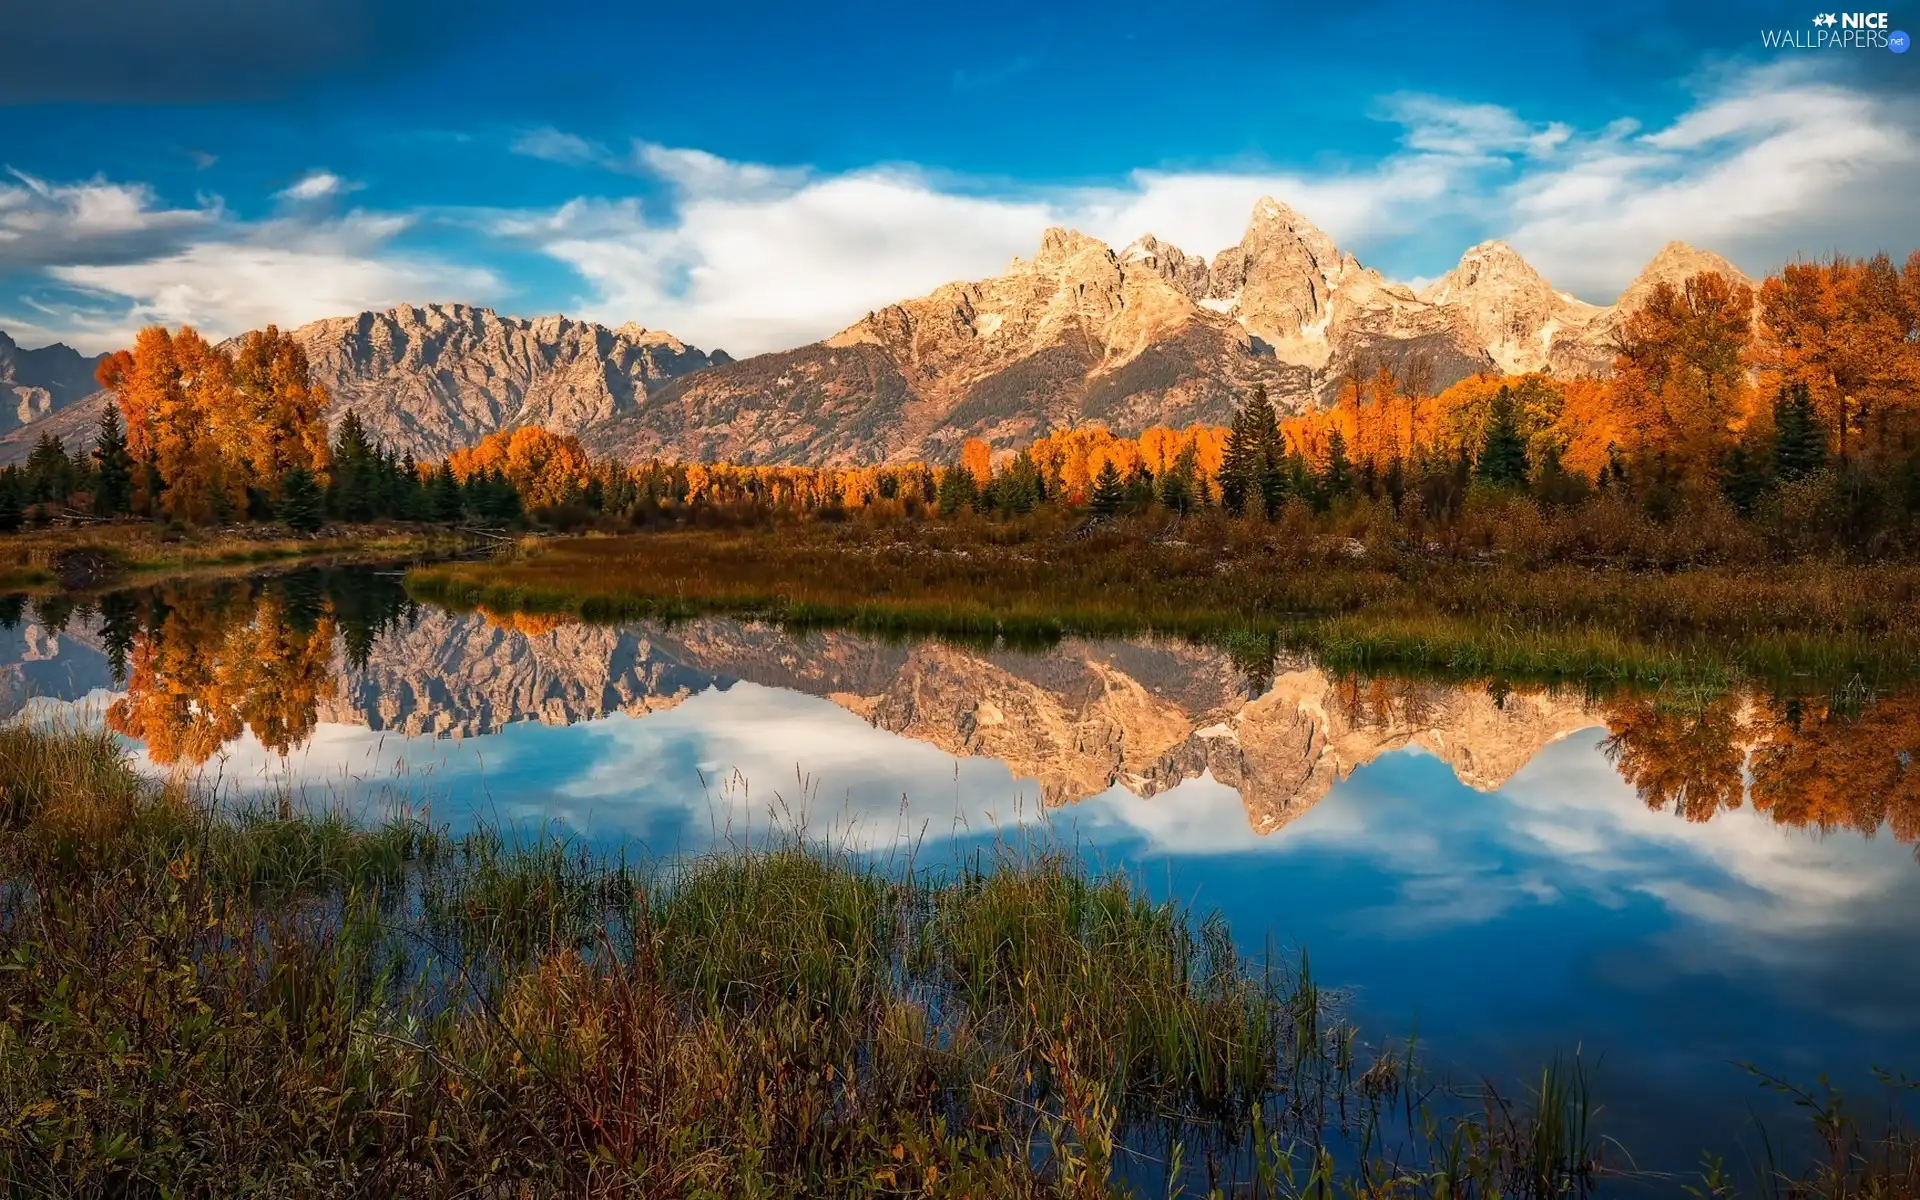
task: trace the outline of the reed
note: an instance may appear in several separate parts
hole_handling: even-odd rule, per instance
[[[893,527],[815,523],[548,542],[501,561],[432,564],[409,573],[406,586],[417,597],[453,606],[575,615],[591,620],[727,615],[875,633],[1026,641],[1157,632],[1217,642],[1248,635],[1271,636],[1353,667],[1446,667],[1525,678],[1644,682],[1717,682],[1733,676],[1904,679],[1920,672],[1920,567],[1835,561],[1696,566],[1675,570],[1612,564],[1531,566],[1495,558],[1404,554],[1352,557],[1347,542],[1293,541],[1272,528],[1221,521],[1159,524],[1143,519],[1073,531],[970,522]]]
[[[221,812],[192,792],[143,780],[110,737],[88,728],[12,724],[0,732],[0,1185],[17,1195],[449,1195],[1000,1197],[1381,1195],[1471,1197],[1585,1195],[1623,1176],[1604,1159],[1587,1077],[1578,1063],[1550,1068],[1532,1090],[1455,1092],[1424,1078],[1410,1047],[1369,1049],[1301,962],[1248,959],[1218,922],[1040,845],[937,866],[857,857],[793,837],[668,863],[627,863],[552,837],[444,836],[402,816],[368,828],[279,796],[261,808]],[[1815,1168],[1806,1195],[1868,1194],[1827,1188]]]

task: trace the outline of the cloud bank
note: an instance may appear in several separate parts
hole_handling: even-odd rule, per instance
[[[41,329],[90,349],[107,348],[143,321],[189,322],[218,333],[437,298],[502,303],[524,312],[561,310],[612,324],[635,321],[741,356],[826,337],[875,308],[952,280],[986,277],[1035,247],[1045,226],[1072,226],[1120,246],[1145,232],[1209,256],[1238,240],[1255,199],[1272,194],[1304,213],[1367,263],[1415,281],[1444,272],[1471,242],[1504,237],[1560,288],[1607,303],[1670,238],[1716,249],[1756,276],[1796,257],[1909,250],[1920,232],[1904,199],[1920,187],[1920,96],[1842,86],[1798,64],[1782,62],[1721,75],[1672,121],[1652,129],[1623,118],[1596,129],[1433,95],[1397,94],[1381,98],[1373,114],[1399,131],[1393,149],[1374,160],[1306,168],[1139,169],[1109,184],[1046,186],[956,178],[909,163],[842,171],[735,161],[697,149],[638,141],[621,149],[552,127],[521,132],[505,148],[529,160],[581,172],[596,186],[547,207],[464,206],[390,212],[336,210],[353,183],[320,168],[275,195],[276,211],[254,222],[237,219],[214,198],[191,208],[168,207],[145,185],[95,181],[58,185],[21,175],[0,186],[0,274],[25,275],[43,286],[25,306],[0,307],[0,327]],[[513,263],[545,264],[515,286]]]

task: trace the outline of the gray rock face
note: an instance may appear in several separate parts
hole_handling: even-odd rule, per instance
[[[428,305],[319,321],[292,331],[306,349],[314,378],[334,396],[329,418],[336,423],[350,408],[387,445],[430,459],[474,444],[492,432],[531,425],[569,434],[638,408],[650,388],[679,375],[729,360],[723,353],[707,354],[665,333],[630,324],[614,329],[557,316],[527,319],[498,316],[490,310],[459,305]]]
[[[0,331],[0,437],[50,418],[98,390],[93,375],[103,356],[84,356],[60,343],[40,349],[22,349],[4,331]]]

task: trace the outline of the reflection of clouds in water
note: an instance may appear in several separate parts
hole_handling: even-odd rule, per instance
[[[1550,745],[1496,793],[1478,793],[1458,783],[1439,760],[1418,751],[1389,754],[1362,768],[1276,835],[1256,835],[1236,792],[1205,774],[1145,800],[1119,786],[1044,816],[1054,839],[1156,858],[1344,856],[1368,862],[1393,890],[1386,902],[1349,908],[1349,918],[1389,938],[1490,921],[1517,910],[1573,903],[1614,910],[1648,897],[1678,922],[1725,931],[1710,947],[1691,937],[1686,960],[1703,969],[1730,954],[1783,966],[1804,963],[1810,941],[1887,927],[1888,907],[1913,902],[1920,880],[1908,847],[1846,833],[1823,837],[1776,825],[1764,814],[1743,808],[1698,825],[1646,807],[1600,754],[1597,730]],[[830,700],[741,682],[644,717],[616,716],[572,726],[522,724],[463,741],[404,737],[354,726],[321,724],[308,742],[283,758],[246,734],[198,773],[229,793],[294,789],[320,801],[366,811],[408,800],[460,825],[471,814],[514,823],[556,822],[599,840],[673,832],[683,845],[795,822],[812,836],[863,849],[981,835],[1034,823],[1037,786],[991,758],[963,758],[877,728]],[[32,713],[95,719],[114,694],[97,690],[75,701],[34,700]]]
[[[666,806],[686,810],[690,819],[735,834],[781,824],[799,825],[811,836],[854,848],[875,849],[906,839],[983,835],[1032,820],[1037,783],[1015,779],[1005,764],[995,759],[955,757],[934,746],[883,731],[830,701],[743,682],[704,692],[667,711],[640,718],[618,716],[584,725],[597,744],[563,790],[574,810],[616,820],[628,808]]]

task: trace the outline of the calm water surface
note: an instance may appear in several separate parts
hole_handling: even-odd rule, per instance
[[[1645,1168],[1683,1170],[1781,1107],[1738,1063],[1809,1081],[1822,1072],[1865,1092],[1873,1065],[1920,1072],[1920,769],[1920,695],[1590,695],[1476,681],[1339,678],[1301,660],[1160,641],[1069,641],[1041,650],[892,642],[721,620],[605,627],[414,607],[391,576],[362,570],[149,590],[88,602],[0,600],[0,714],[70,708],[135,740],[150,771],[192,771],[229,794],[286,787],[374,814],[395,803],[423,807],[456,829],[482,820],[674,854],[784,826],[879,854],[907,845],[927,864],[1035,833],[1226,917],[1248,948],[1308,949],[1316,977],[1344,991],[1363,1028],[1379,1039],[1417,1033],[1433,1065],[1512,1082],[1576,1047],[1596,1068],[1605,1126]]]

